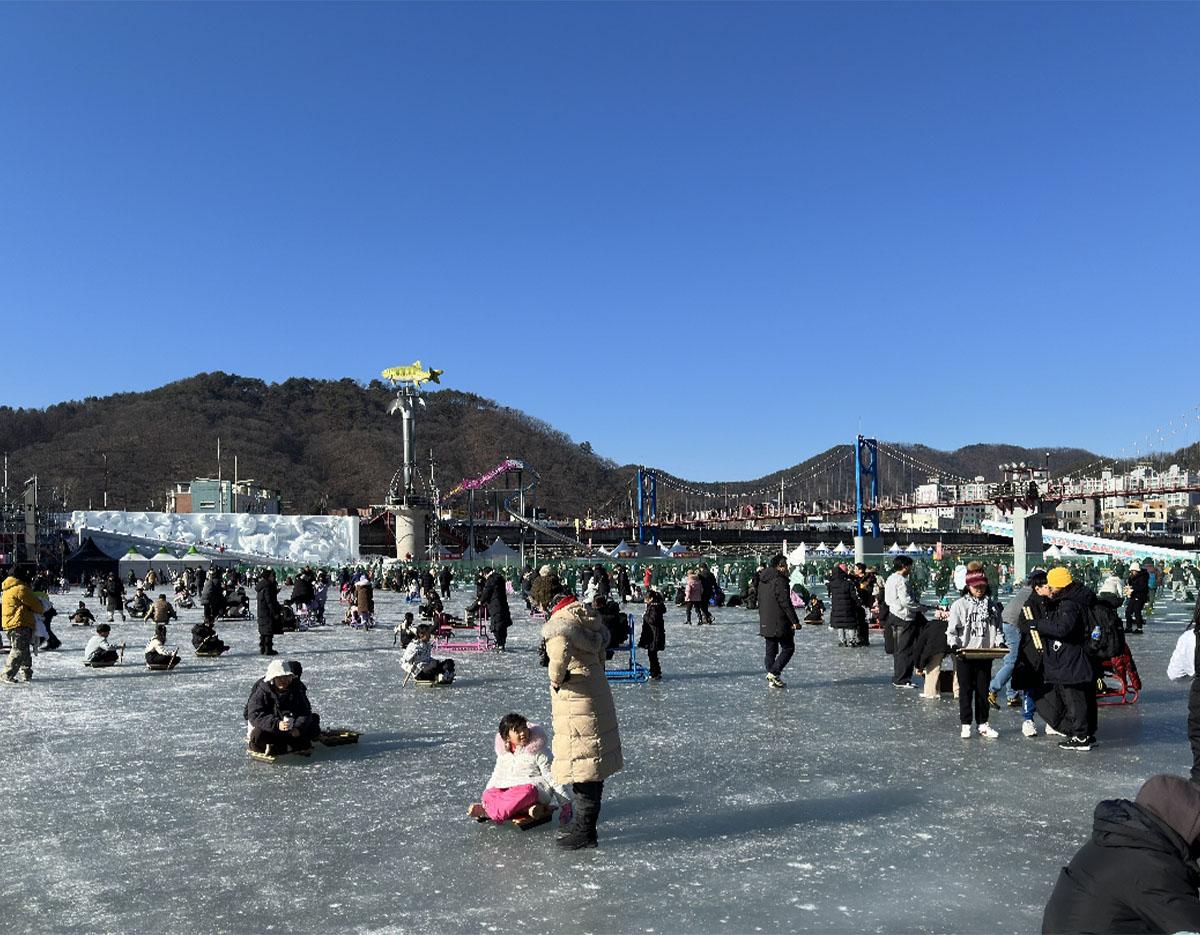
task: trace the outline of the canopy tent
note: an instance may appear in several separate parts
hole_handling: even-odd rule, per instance
[[[1042,553],[1044,558],[1048,558],[1057,559],[1061,557],[1063,551],[1056,545],[1052,545]]]
[[[635,551],[623,538],[618,545],[608,554],[612,557],[634,557]]]
[[[923,550],[913,542],[910,543],[905,550],[906,553],[918,554],[923,552]]]
[[[681,544],[677,539],[668,553],[671,557],[678,558],[690,557],[697,554]]]
[[[898,542],[894,541],[892,545],[888,550],[888,554],[897,554],[903,551],[902,547],[900,546]]]
[[[173,555],[164,547],[150,559],[150,567],[159,575],[171,573],[181,570],[182,566],[180,559]]]
[[[796,566],[804,565],[807,561],[807,547],[805,543],[801,543],[798,547],[788,554],[787,558],[789,565]]]
[[[1060,551],[1060,555],[1069,557],[1072,556],[1076,556],[1078,553],[1069,546],[1063,546]]]
[[[211,560],[198,552],[195,546],[191,546],[179,561],[184,567],[201,568],[206,568],[211,565]]]
[[[839,541],[838,545],[833,550],[835,554],[844,555],[853,554],[853,550],[844,544],[844,542]]]
[[[104,553],[89,536],[85,538],[82,544],[64,560],[64,572],[69,581],[78,583],[93,575],[105,576],[118,570],[118,560]]]
[[[486,561],[502,561],[506,562],[519,560],[519,553],[508,546],[497,536],[491,545],[483,552],[478,555],[479,560]]]
[[[827,544],[822,541],[814,548],[814,553],[819,554],[829,554],[831,550]]]
[[[131,547],[128,552],[119,559],[118,566],[118,571],[123,580],[132,571],[137,579],[141,579],[150,568],[150,560],[135,549]]]

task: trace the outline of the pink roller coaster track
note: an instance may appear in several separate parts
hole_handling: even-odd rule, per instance
[[[463,480],[442,497],[443,502],[447,501],[466,491],[482,488],[501,475],[510,471],[522,471],[527,470],[526,464],[522,461],[511,459],[506,459],[494,468],[477,477]]]

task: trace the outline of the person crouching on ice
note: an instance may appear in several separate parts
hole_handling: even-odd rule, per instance
[[[197,654],[222,654],[230,649],[218,636],[212,623],[201,620],[191,629],[191,638],[193,647]]]
[[[84,649],[84,665],[90,667],[109,667],[115,665],[119,658],[119,651],[109,643],[108,638],[112,628],[104,622],[97,626],[95,635],[90,638]]]
[[[248,747],[251,751],[273,755],[296,751],[311,750],[312,741],[320,735],[320,716],[313,712],[307,693],[307,688],[296,673],[291,663],[280,660],[272,660],[263,677],[255,683],[243,712],[249,728]]]
[[[551,773],[551,763],[545,731],[538,724],[529,724],[525,716],[512,712],[501,719],[494,741],[496,764],[480,801],[468,807],[468,816],[480,821],[488,819],[497,822],[523,817],[539,820],[548,816],[557,800],[568,801],[564,787],[555,782]]]
[[[180,660],[177,654],[167,652],[165,645],[167,637],[167,628],[165,624],[158,624],[155,628],[153,639],[145,647],[145,660],[147,665],[153,668],[159,668],[172,669],[179,664]]]
[[[435,660],[432,656],[432,627],[427,624],[420,624],[416,631],[416,639],[412,640],[403,651],[401,665],[405,672],[417,681],[439,682],[445,684],[453,681],[455,665],[452,659]]]

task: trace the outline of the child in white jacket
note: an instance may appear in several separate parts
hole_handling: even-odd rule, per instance
[[[502,717],[494,741],[496,764],[480,802],[473,803],[468,809],[468,816],[479,821],[491,820],[497,822],[523,817],[539,820],[549,816],[557,800],[568,802],[564,787],[554,782],[551,772],[551,762],[545,730],[536,724],[531,724],[521,714],[511,713]]]

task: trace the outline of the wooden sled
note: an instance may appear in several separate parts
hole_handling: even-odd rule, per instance
[[[219,658],[224,652],[202,652],[198,651],[194,654],[200,658]]]
[[[554,812],[552,811],[541,818],[535,819],[527,816],[511,819],[511,824],[523,831],[527,831],[550,822],[554,816]]]
[[[293,756],[311,757],[312,753],[312,748],[305,750],[290,750],[285,753],[279,754],[270,754],[263,752],[247,749],[248,756],[253,760],[266,763],[275,763],[281,758]]]
[[[337,729],[325,730],[321,732],[315,741],[327,746],[337,746],[358,743],[361,733],[356,731]]]
[[[154,672],[168,672],[178,667],[160,663],[153,664],[147,663],[146,666],[147,670]]]
[[[414,686],[425,687],[449,687],[454,683],[436,680],[416,679],[412,679]]]

